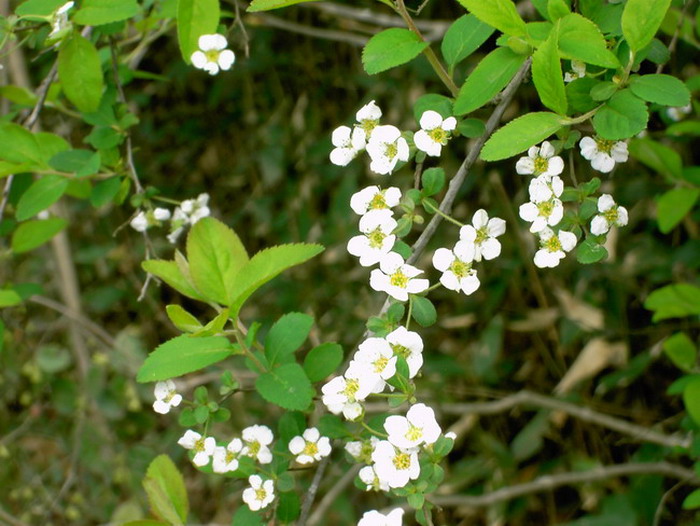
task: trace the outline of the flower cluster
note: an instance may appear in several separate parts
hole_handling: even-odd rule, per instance
[[[141,211],[132,218],[129,225],[135,230],[139,232],[146,232],[149,228],[162,226],[164,222],[170,221],[169,228],[170,232],[167,237],[168,241],[175,244],[180,236],[187,226],[193,225],[202,218],[210,215],[210,210],[208,206],[209,196],[207,193],[202,193],[195,199],[188,199],[183,201],[176,207],[172,213],[168,209],[160,207],[145,211]]]

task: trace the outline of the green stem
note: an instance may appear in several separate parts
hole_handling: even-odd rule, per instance
[[[237,341],[244,353],[256,366],[260,371],[267,372],[267,369],[257,358],[246,345],[244,340],[243,340],[239,331],[235,329],[234,334]]]
[[[413,295],[409,295],[409,301],[408,306],[407,317],[405,327],[408,331],[410,325],[411,319],[412,310],[413,302]]]
[[[603,107],[602,103],[601,105],[578,117],[572,118],[566,118],[562,120],[562,124],[568,126],[584,122],[589,119],[596,114],[599,109]]]
[[[382,433],[373,429],[367,425],[363,420],[361,423],[363,427],[373,435],[378,436],[384,438],[388,438],[388,434]]]
[[[436,207],[429,201],[423,200],[422,203],[423,207],[431,209],[430,211],[439,215],[444,219],[451,222],[461,228],[465,225],[445,213],[437,207]]]

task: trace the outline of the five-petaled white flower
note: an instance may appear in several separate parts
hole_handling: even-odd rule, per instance
[[[163,382],[157,382],[154,391],[154,393],[156,400],[153,405],[154,411],[155,411],[161,414],[167,414],[172,407],[176,407],[182,402],[182,396],[176,392],[175,383],[171,380],[167,380]]]
[[[256,459],[262,464],[269,464],[272,460],[272,454],[268,447],[272,442],[274,437],[272,431],[267,426],[261,425],[253,425],[242,430],[242,439],[244,444],[240,454]]]
[[[553,176],[549,179],[542,176],[532,179],[529,186],[530,202],[522,204],[519,209],[519,216],[526,221],[531,222],[530,231],[536,233],[541,231],[548,226],[555,226],[562,220],[564,211],[563,204],[559,198],[562,193],[564,188],[563,181],[557,176]]]
[[[216,445],[215,439],[212,437],[204,437],[200,434],[191,430],[187,430],[183,436],[178,440],[178,444],[189,450],[193,450],[195,454],[192,460],[194,464],[201,467],[208,464],[210,457],[214,452]]]
[[[564,163],[562,158],[554,155],[555,151],[553,146],[548,141],[544,141],[540,147],[532,146],[528,151],[528,156],[520,158],[516,164],[516,173],[523,175],[529,175],[550,177],[561,174],[564,167]]]
[[[396,447],[406,449],[412,448],[425,444],[429,445],[435,443],[441,434],[441,429],[436,420],[433,409],[422,403],[412,405],[405,416],[395,415],[390,416],[385,420],[384,427],[389,436],[387,440]]]
[[[217,446],[214,451],[212,459],[212,468],[215,473],[224,473],[237,470],[239,465],[238,456],[242,449],[243,445],[241,439],[237,438],[233,438],[226,447],[221,446]]]
[[[439,281],[447,288],[456,291],[461,291],[469,295],[478,289],[480,285],[476,270],[471,267],[474,260],[475,248],[473,244],[466,241],[459,241],[452,250],[444,248],[440,248],[435,251],[432,261],[435,268],[443,273]]]
[[[568,83],[580,78],[584,77],[586,73],[586,63],[576,60],[571,60],[571,66],[572,72],[566,72],[564,76],[564,82]]]
[[[329,411],[335,414],[343,413],[344,417],[349,420],[355,420],[362,415],[363,409],[359,402],[364,401],[369,394],[372,393],[377,385],[377,376],[366,370],[359,368],[349,369],[344,376],[339,376],[332,379],[322,387],[322,401]]]
[[[382,115],[382,111],[376,104],[374,100],[372,100],[361,108],[356,113],[356,120],[358,124],[356,126],[360,131],[360,135],[364,143],[370,140],[373,131],[379,124],[379,120]]]
[[[372,456],[374,470],[381,482],[385,482],[389,487],[394,488],[404,487],[409,481],[417,479],[420,474],[420,467],[418,461],[418,448],[404,449],[397,448],[386,440],[382,440],[376,446]]]
[[[381,125],[374,128],[365,149],[371,157],[370,170],[380,175],[390,174],[394,169],[399,161],[407,161],[409,157],[409,147],[407,141],[402,137],[399,129],[391,125]]]
[[[291,453],[297,456],[296,461],[300,464],[309,464],[318,461],[327,456],[331,453],[331,445],[328,437],[322,437],[317,428],[308,428],[303,432],[302,436],[295,436],[289,443],[288,447]]]
[[[370,285],[375,291],[385,292],[394,298],[400,301],[407,301],[409,293],[413,294],[425,291],[429,286],[429,281],[426,279],[416,279],[416,276],[423,273],[423,271],[405,263],[403,257],[396,252],[390,252],[383,256],[379,262],[380,269],[374,269],[370,275]]]
[[[152,226],[159,226],[162,221],[167,221],[171,216],[170,211],[161,207],[146,212],[142,211],[137,214],[130,222],[130,226],[135,230],[139,232],[144,232]]]
[[[364,513],[357,526],[401,526],[404,510],[400,508],[397,508],[385,515],[375,510],[372,510]]]
[[[274,500],[274,484],[272,480],[264,480],[258,475],[251,475],[248,480],[251,487],[244,489],[242,496],[243,501],[247,504],[251,511],[257,511],[266,507]]]
[[[556,267],[562,259],[566,256],[566,252],[571,251],[575,246],[577,242],[576,235],[571,232],[561,230],[557,233],[547,227],[542,230],[539,234],[540,238],[540,248],[536,253],[534,259],[535,265],[541,268],[552,267]]]
[[[223,35],[217,34],[201,35],[198,40],[198,44],[199,50],[194,52],[191,56],[191,62],[195,67],[206,71],[211,75],[216,75],[220,70],[229,70],[235,61],[235,56],[233,51],[226,49],[227,45],[227,40]]]
[[[422,353],[424,345],[419,333],[407,330],[404,326],[400,326],[385,337],[386,341],[391,345],[393,351],[397,356],[401,356],[406,360],[409,371],[409,378],[414,378],[418,373],[423,364],[423,358]]]
[[[341,126],[332,131],[332,143],[335,148],[330,152],[330,160],[334,165],[341,166],[345,166],[356,157],[358,153],[364,149],[365,145],[364,132],[359,128],[351,128],[347,126]]]
[[[384,338],[370,337],[365,340],[358,346],[358,350],[354,355],[347,371],[358,369],[362,371],[366,374],[370,373],[376,375],[377,380],[372,392],[380,392],[384,389],[385,381],[393,377],[396,371],[396,363],[397,359],[390,344]]]
[[[360,479],[366,486],[366,491],[384,491],[386,492],[391,491],[389,485],[378,477],[373,466],[369,465],[363,467],[358,474]]]
[[[401,192],[399,188],[395,187],[391,187],[383,190],[376,186],[369,186],[353,194],[350,201],[350,206],[355,213],[362,216],[374,210],[391,209],[399,204],[401,197]]]
[[[582,156],[591,162],[591,166],[596,170],[605,173],[611,172],[616,163],[626,162],[628,159],[628,152],[627,143],[623,141],[606,140],[601,138],[583,137],[579,144]]]
[[[625,207],[617,205],[610,194],[602,194],[598,200],[597,206],[600,213],[593,218],[591,222],[591,233],[595,235],[601,235],[607,233],[613,225],[620,227],[628,224],[628,213]]]
[[[478,209],[474,214],[472,220],[472,225],[466,225],[460,228],[460,239],[474,245],[474,261],[481,261],[482,257],[487,260],[491,260],[499,256],[501,252],[501,243],[495,238],[505,233],[506,228],[506,224],[504,220],[496,217],[489,219],[487,212],[482,209]]]
[[[396,236],[391,233],[397,226],[396,220],[392,218],[393,212],[388,209],[381,209],[379,210],[373,210],[362,216],[359,223],[359,229],[362,235],[355,236],[348,241],[347,248],[349,253],[360,258],[358,263],[365,267],[371,266],[379,262],[383,256],[390,252],[395,243]]]
[[[442,116],[438,112],[431,110],[427,110],[422,115],[420,119],[421,130],[415,133],[414,138],[415,147],[428,155],[438,157],[441,153],[441,149],[448,141],[451,135],[451,131],[455,129],[457,121],[454,117],[449,117],[443,120]]]

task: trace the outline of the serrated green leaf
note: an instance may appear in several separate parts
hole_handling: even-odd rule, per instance
[[[20,224],[13,234],[11,242],[11,248],[16,253],[22,253],[33,249],[43,244],[48,241],[55,235],[67,226],[67,221],[62,218],[53,217],[45,220],[31,220]]]
[[[484,161],[494,161],[511,157],[526,150],[530,147],[540,142],[559,130],[562,126],[561,117],[554,113],[544,112],[533,112],[514,119],[494,133],[484,146],[480,156]]]
[[[565,115],[567,110],[568,105],[562,72],[561,63],[557,49],[558,35],[557,30],[551,32],[548,38],[536,51],[533,55],[532,62],[532,72],[533,80],[541,101],[544,105],[558,114]]]
[[[191,64],[191,57],[193,53],[199,49],[198,44],[198,40],[200,36],[215,33],[219,23],[220,13],[220,6],[218,0],[177,0],[177,25],[178,41],[183,59],[187,64]]]
[[[647,101],[667,106],[685,106],[689,104],[691,99],[690,92],[684,83],[679,79],[670,75],[658,74],[649,74],[647,75],[633,77],[630,82],[630,89],[634,95]]]
[[[74,34],[63,42],[58,52],[58,75],[62,89],[67,98],[82,112],[95,112],[99,106],[104,86],[100,57],[94,45],[90,41],[78,34]]]
[[[101,160],[99,152],[81,149],[73,149],[59,152],[52,156],[48,162],[49,166],[59,171],[64,172],[75,173],[77,177],[84,177],[93,175],[99,171]]]
[[[258,377],[255,384],[257,390],[264,399],[285,409],[303,411],[307,409],[311,403],[315,392],[302,367],[296,363],[288,363]]]
[[[659,28],[671,3],[671,0],[627,0],[622,14],[621,23],[623,34],[628,44],[633,52],[639,51],[651,42]]]
[[[608,256],[608,253],[604,246],[589,239],[585,239],[577,248],[576,252],[577,262],[584,264],[590,264],[598,262],[604,259]]]
[[[463,115],[481,107],[492,99],[507,85],[524,62],[527,57],[515,53],[508,48],[497,48],[481,60],[465,81],[461,88],[454,105],[454,111],[456,115]]]
[[[682,332],[678,332],[673,335],[663,342],[663,348],[666,355],[676,366],[686,372],[690,372],[695,368],[697,361],[697,349],[695,345],[686,334]]]
[[[418,56],[429,44],[423,41],[414,33],[408,29],[396,28],[391,28],[380,32],[372,37],[363,49],[362,58],[363,67],[368,74],[372,75],[406,63]]]
[[[521,37],[526,35],[526,30],[525,23],[520,16],[511,0],[491,0],[487,1],[479,0],[458,0],[462,5],[483,22],[508,35]]]
[[[679,224],[682,219],[690,212],[700,195],[700,189],[696,188],[674,188],[663,194],[659,199],[657,205],[657,219],[660,231],[664,233],[668,233]]]
[[[48,174],[33,182],[32,184],[22,195],[17,204],[16,217],[18,221],[24,221],[34,216],[40,212],[48,208],[62,197],[68,186],[70,180],[65,177],[53,174]]]
[[[137,375],[137,381],[141,383],[165,380],[183,375],[201,369],[218,362],[232,355],[238,349],[227,338],[219,336],[212,336],[199,338],[182,335],[167,341],[159,346],[146,358]]]
[[[166,306],[166,313],[173,324],[181,331],[191,333],[195,332],[203,327],[201,323],[191,314],[179,305],[171,304]]]
[[[412,305],[411,306],[411,315],[421,326],[426,327],[433,325],[437,320],[437,313],[435,308],[431,301],[424,297],[412,295],[411,298]]]
[[[71,17],[75,23],[83,25],[92,25],[96,26],[115,22],[128,19],[139,13],[139,7],[136,0],[84,0],[81,4],[80,9]]]
[[[572,13],[565,16],[558,21],[559,31],[558,47],[561,58],[572,60],[578,60],[590,64],[608,68],[619,68],[620,64],[617,58],[607,47],[605,39],[597,25],[590,20],[576,13]]]
[[[700,314],[700,287],[685,283],[668,285],[653,291],[647,298],[644,303],[644,308],[654,311],[652,320],[655,322],[665,319],[677,317],[682,317]]]
[[[206,301],[204,297],[185,276],[175,261],[155,260],[146,260],[141,263],[142,268],[146,271],[161,279],[182,294],[196,300],[202,301]]]
[[[183,478],[170,458],[166,455],[159,455],[150,464],[145,475],[144,482],[151,506],[156,515],[166,520],[177,519],[181,525],[186,522],[189,509],[189,504]],[[151,498],[152,494],[146,486],[146,481],[150,481],[148,485],[151,489],[158,488],[157,500]]]
[[[452,68],[470,55],[484,43],[494,32],[494,28],[481,21],[472,14],[467,14],[457,19],[448,29],[443,38],[441,45],[441,52],[448,66]]]
[[[646,128],[649,116],[646,104],[627,89],[618,92],[609,99],[602,108],[597,111],[593,118],[593,125],[598,135],[605,139],[612,140],[626,139],[634,136]]]
[[[304,359],[303,366],[305,372],[311,382],[321,381],[334,372],[340,365],[343,359],[343,351],[340,344],[328,342],[312,348]]]
[[[281,8],[300,3],[310,2],[319,0],[253,0],[249,6],[246,11],[249,12],[254,12],[271,10]]]
[[[303,343],[307,338],[313,324],[313,317],[303,313],[293,312],[283,316],[273,324],[265,339],[265,354],[271,364],[275,363],[284,357],[295,352]]]

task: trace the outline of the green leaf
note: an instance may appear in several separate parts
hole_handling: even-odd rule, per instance
[[[58,152],[49,159],[48,164],[53,168],[59,171],[73,173],[78,177],[84,177],[92,175],[98,172],[101,164],[101,157],[99,153],[89,150],[76,149]]]
[[[590,97],[595,101],[605,101],[611,98],[619,89],[619,85],[611,81],[604,81],[598,83],[591,88],[590,93]]]
[[[667,106],[685,106],[689,104],[691,99],[690,92],[684,83],[679,79],[670,75],[658,74],[650,74],[646,75],[633,77],[630,82],[630,90],[638,97],[647,101]]]
[[[255,385],[257,390],[264,399],[285,409],[302,411],[307,410],[312,401],[315,391],[301,366],[296,363],[288,363],[258,377]]]
[[[128,19],[139,13],[139,7],[136,0],[84,0],[81,4],[80,9],[72,16],[72,20],[78,24],[85,25],[92,25],[96,26]]]
[[[181,526],[184,524],[177,514],[163,488],[154,479],[145,478],[142,483],[149,500],[153,514],[166,521],[167,524],[174,526]]]
[[[166,306],[166,313],[173,324],[180,330],[184,332],[191,333],[198,331],[204,326],[194,316],[178,305],[171,304]]]
[[[695,345],[686,334],[682,332],[678,332],[673,335],[663,342],[663,348],[666,355],[676,366],[686,372],[690,372],[695,368],[697,361],[697,350]]]
[[[565,0],[549,0],[547,7],[547,12],[549,19],[553,22],[571,13],[570,7]]]
[[[302,263],[322,252],[325,248],[316,244],[287,244],[268,248],[256,253],[243,267],[236,277],[233,295],[230,299],[231,317],[235,318],[244,302],[259,288],[285,270]]]
[[[578,263],[586,264],[590,264],[598,262],[604,259],[608,256],[608,253],[604,246],[589,239],[585,239],[577,248],[576,255]]]
[[[411,312],[412,316],[421,326],[426,327],[433,325],[437,320],[437,313],[435,308],[431,301],[424,297],[413,295],[411,297],[412,306],[411,304]]]
[[[95,112],[99,106],[104,88],[103,77],[100,58],[96,48],[90,41],[78,34],[74,34],[65,40],[59,50],[58,57],[58,74],[62,89],[67,98],[82,112]]]
[[[371,75],[381,72],[406,63],[418,56],[429,44],[423,41],[414,33],[408,29],[396,28],[391,28],[380,32],[372,37],[365,46],[362,53],[362,62],[366,72]]]
[[[167,520],[166,515],[178,519],[180,524],[185,524],[189,510],[189,504],[183,478],[170,458],[166,455],[159,455],[150,464],[145,475],[144,482],[151,506],[155,515]],[[158,497],[165,496],[166,500],[159,500],[155,503],[149,488],[159,488]],[[146,488],[146,481],[150,482]]]
[[[605,39],[597,25],[590,20],[576,13],[572,13],[558,20],[559,30],[559,36],[558,45],[561,58],[572,60],[578,60],[590,64],[608,68],[619,68],[620,64],[617,58],[607,47]]]
[[[229,309],[226,308],[221,310],[214,319],[213,319],[203,327],[195,332],[193,335],[199,337],[216,335],[222,332],[229,319]]]
[[[444,169],[437,167],[433,167],[424,171],[421,177],[423,195],[431,196],[438,193],[443,189],[445,181],[445,176]]]
[[[690,284],[681,283],[677,284],[668,285],[652,292],[647,298],[643,304],[646,309],[654,311],[652,320],[655,322],[665,319],[677,317],[682,317],[700,314],[700,288]]]
[[[441,52],[448,66],[452,68],[470,55],[484,43],[494,32],[494,28],[482,22],[472,14],[468,14],[457,19],[448,29],[443,38],[441,45]]]
[[[30,17],[29,20],[33,20],[32,15],[39,17],[45,17],[50,15],[66,2],[62,0],[28,0],[18,6],[15,12],[18,16],[26,17]],[[41,18],[37,20],[42,20]]]
[[[649,117],[646,104],[627,89],[618,92],[609,99],[606,103],[593,117],[593,125],[598,135],[605,139],[612,140],[618,140],[632,137],[645,129]]]
[[[26,164],[32,167],[42,167],[42,156],[40,147],[34,135],[23,127],[13,123],[0,123],[0,143],[6,147],[0,148],[0,159],[14,163],[22,164]]]
[[[469,118],[458,122],[457,129],[462,135],[468,138],[474,138],[479,137],[484,134],[485,130],[485,126],[482,120],[474,118]]]
[[[232,522],[232,526],[263,526],[264,523],[261,515],[253,511],[246,505],[241,505],[238,509],[234,515]]]
[[[146,260],[141,263],[142,268],[146,271],[161,279],[182,294],[196,300],[202,301],[206,301],[204,297],[199,293],[190,280],[183,273],[175,261],[155,260]]]
[[[593,109],[599,104],[590,97],[591,90],[601,82],[591,78],[585,77],[574,80],[567,84],[565,88],[568,101],[572,111],[584,113]]]
[[[690,212],[700,195],[700,189],[692,188],[680,187],[669,190],[660,197],[657,204],[657,218],[659,229],[662,233],[668,233]]]
[[[22,303],[22,298],[19,293],[15,290],[11,288],[7,288],[3,289],[0,289],[0,308],[8,307],[16,305]]]
[[[318,0],[253,0],[247,9],[247,12],[251,12],[264,11],[281,8],[300,3],[315,1]]]
[[[679,154],[669,147],[660,143],[647,138],[640,139],[635,137],[628,144],[628,149],[631,156],[657,172],[666,176],[671,179],[682,179],[682,160]]]
[[[33,249],[41,245],[49,240],[55,235],[67,226],[67,221],[62,218],[53,217],[45,220],[31,220],[24,223],[20,224],[13,234],[11,242],[11,248],[16,253],[22,253]]]
[[[636,53],[651,42],[663,21],[672,0],[627,0],[622,15],[621,23],[623,34],[632,51]]]
[[[237,348],[226,338],[221,336],[197,337],[191,337],[187,335],[182,335],[167,341],[157,347],[146,359],[137,374],[137,381],[141,383],[165,380],[183,375],[201,369],[218,362],[234,354]]]
[[[545,43],[540,46],[533,55],[532,62],[532,74],[533,80],[541,101],[544,105],[558,114],[565,115],[567,110],[568,105],[559,55],[557,49],[557,44],[558,36],[557,31],[552,31]]]
[[[683,392],[683,399],[686,409],[693,420],[698,424],[700,424],[700,376],[694,376],[685,386]]]
[[[268,333],[265,339],[265,354],[271,365],[277,362],[282,358],[295,352],[303,343],[307,338],[313,324],[313,317],[303,313],[293,312],[283,316],[275,322]]]
[[[238,273],[249,260],[247,253],[240,240],[234,231],[213,217],[205,217],[196,223],[189,232],[187,239],[187,254],[192,278],[197,288],[205,297],[223,305],[229,305],[230,298],[235,294],[235,280]]]
[[[219,23],[220,13],[219,0],[177,0],[177,25],[178,41],[183,59],[187,64],[191,64],[191,55],[199,49],[198,44],[199,37],[203,35],[216,33],[216,30]]]
[[[526,150],[530,147],[540,142],[559,130],[562,126],[561,119],[557,114],[546,112],[533,112],[514,119],[494,133],[484,146],[480,156],[484,161],[494,161],[511,157]]]
[[[459,0],[459,2],[481,21],[491,26],[508,35],[522,37],[526,35],[526,25],[516,10],[515,6],[511,0]]]
[[[336,343],[328,342],[317,346],[310,350],[304,359],[303,366],[305,372],[311,382],[316,382],[324,379],[336,370],[340,365],[343,359],[343,351],[342,346]]]
[[[277,518],[284,523],[288,523],[297,519],[300,513],[301,507],[300,498],[296,492],[281,492],[279,495],[279,501],[277,511]]]
[[[685,498],[682,504],[682,508],[688,510],[700,508],[700,489],[695,489]]]
[[[33,182],[31,186],[22,195],[17,204],[16,213],[16,217],[18,221],[23,221],[32,217],[46,209],[59,200],[66,190],[70,180],[60,175],[50,174],[42,177]]]
[[[120,176],[115,176],[103,180],[97,183],[92,189],[89,199],[92,206],[97,208],[105,205],[116,197],[122,185],[122,180]]]
[[[413,109],[414,117],[418,123],[424,112],[428,110],[432,110],[437,112],[444,118],[446,118],[453,115],[453,104],[451,99],[442,95],[429,93],[419,97],[414,104]]]
[[[479,108],[488,102],[504,88],[510,81],[527,57],[515,53],[508,48],[497,48],[482,59],[471,73],[462,86],[455,102],[454,111],[456,115],[463,115]]]

